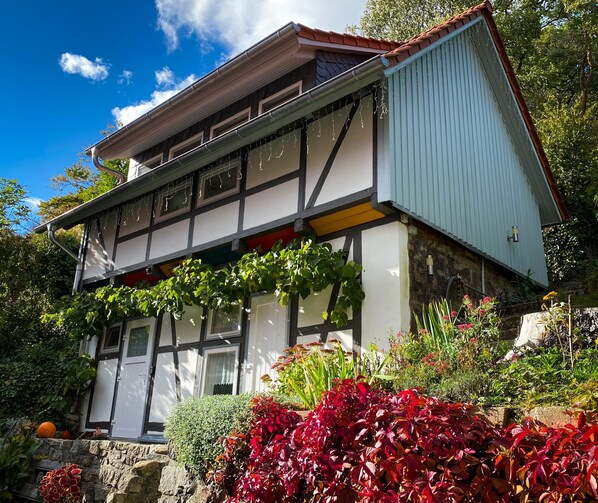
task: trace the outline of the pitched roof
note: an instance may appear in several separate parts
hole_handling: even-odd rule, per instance
[[[371,38],[350,34],[327,31],[311,28],[298,23],[299,30],[298,37],[317,42],[327,44],[340,45],[348,47],[356,47],[368,49],[381,52],[390,51],[394,50],[403,43]]]

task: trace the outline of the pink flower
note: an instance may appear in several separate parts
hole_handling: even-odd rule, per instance
[[[444,315],[442,316],[443,320],[447,321],[449,320],[449,316],[448,315]]]
[[[483,302],[486,303],[492,302],[494,300],[491,297],[487,296],[483,298]]]
[[[458,312],[456,311],[452,311],[451,313],[451,317],[456,317],[458,314]]]

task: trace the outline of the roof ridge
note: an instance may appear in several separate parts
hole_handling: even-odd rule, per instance
[[[387,57],[394,57],[400,60],[410,56],[421,49],[458,28],[472,21],[487,12],[492,13],[492,7],[489,1],[485,1],[466,10],[426,30],[403,42],[400,46],[384,55]]]

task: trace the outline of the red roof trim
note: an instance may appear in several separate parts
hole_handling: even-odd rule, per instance
[[[370,49],[386,52],[394,50],[401,45],[401,43],[376,39],[348,34],[343,34],[311,28],[298,23],[300,29],[297,35],[300,38],[308,39],[314,41],[325,43]]]
[[[512,90],[544,172],[553,196],[563,220],[567,220],[569,215],[557,186],[539,137],[523,96],[512,67],[492,16],[492,6],[487,0],[482,3],[473,7],[454,17],[412,38],[383,56],[398,63],[410,57],[437,40],[480,17],[483,16],[487,24]]]

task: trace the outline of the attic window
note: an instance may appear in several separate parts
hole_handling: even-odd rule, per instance
[[[263,114],[292,99],[300,95],[301,94],[302,84],[300,81],[260,101],[259,106],[259,114]]]
[[[159,194],[158,199],[158,211],[156,217],[156,221],[160,221],[185,212],[190,209],[192,190],[191,180],[189,180],[172,189],[166,190]]]
[[[203,143],[203,133],[199,133],[176,145],[171,148],[169,152],[169,159],[172,159],[197,147]]]
[[[240,160],[237,158],[230,162],[212,168],[200,174],[199,184],[198,205],[207,204],[229,196],[239,191],[239,178]]]
[[[217,137],[238,127],[250,119],[250,108],[249,108],[217,124],[211,128],[211,132],[210,136],[212,139]]]
[[[148,172],[162,164],[162,154],[159,154],[139,164],[137,168],[137,176],[141,175]]]

